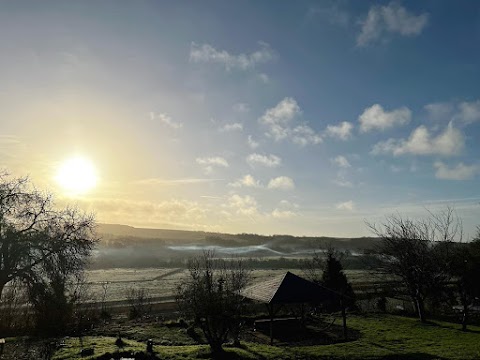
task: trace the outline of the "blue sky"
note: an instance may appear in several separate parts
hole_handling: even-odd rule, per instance
[[[99,221],[141,226],[233,232],[286,233],[302,235],[368,236],[364,221],[378,221],[393,212],[417,217],[452,204],[463,219],[467,236],[479,225],[480,131],[480,4],[473,1],[337,1],[299,1],[177,2],[145,1],[54,2],[19,1],[0,4],[0,81],[0,165],[15,175],[28,174],[37,185],[56,193],[60,202],[76,202],[79,206],[96,212]],[[69,194],[54,180],[64,161],[79,155],[93,163],[99,180],[96,187],[80,195]]]

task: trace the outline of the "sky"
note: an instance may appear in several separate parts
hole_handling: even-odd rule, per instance
[[[15,176],[27,175],[37,187],[54,193],[58,204],[72,204],[95,213],[98,221],[142,227],[245,233],[341,236],[370,236],[366,222],[381,222],[391,214],[416,218],[452,205],[463,220],[466,236],[472,236],[480,222],[480,2],[474,1],[164,1],[20,1],[0,3],[0,167]],[[80,193],[67,188],[89,182],[96,180]],[[89,163],[90,169],[70,162],[77,157]]]

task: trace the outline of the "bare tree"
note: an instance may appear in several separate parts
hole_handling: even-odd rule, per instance
[[[393,275],[399,279],[405,292],[411,297],[421,322],[426,322],[425,304],[428,299],[439,296],[450,278],[450,267],[452,259],[453,245],[455,241],[461,241],[463,236],[462,223],[452,207],[448,207],[444,210],[437,213],[428,212],[427,218],[410,219],[397,214],[386,218],[385,222],[379,226],[367,223],[369,227],[381,240],[375,251],[375,270],[387,275]]]
[[[95,223],[93,215],[85,215],[73,208],[69,208],[62,210],[56,210],[51,197],[36,190],[29,182],[27,178],[11,178],[7,173],[0,173],[0,300],[5,285],[11,281],[17,279],[30,281],[44,277],[47,263],[54,263],[62,258],[73,269],[79,270],[83,268],[96,241],[94,230]]]
[[[187,316],[194,319],[196,323],[202,330],[211,348],[213,355],[217,356],[223,352],[222,345],[230,335],[237,341],[243,309],[243,297],[240,292],[246,286],[250,279],[249,272],[245,269],[241,260],[233,261],[227,261],[215,258],[213,252],[205,252],[203,256],[191,259],[188,264],[188,278],[177,288],[177,302],[181,311]]]
[[[314,282],[318,284],[321,283],[322,279],[323,272],[325,265],[325,252],[322,248],[318,250],[314,250],[311,257],[303,262],[302,267],[302,272],[304,273],[305,277]]]

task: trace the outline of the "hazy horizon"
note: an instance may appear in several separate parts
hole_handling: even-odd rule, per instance
[[[111,229],[112,226],[122,228],[126,227],[128,230],[139,231],[145,230],[152,233],[148,238],[161,238],[161,236],[154,235],[155,231],[166,232],[182,232],[226,235],[239,236],[246,234],[247,235],[255,235],[268,237],[281,236],[303,237],[330,238],[346,239],[365,238],[376,238],[375,234],[371,233],[369,235],[361,236],[354,236],[346,237],[323,235],[324,234],[306,235],[299,234],[295,235],[286,233],[278,233],[274,232],[270,233],[235,232],[207,231],[202,230],[170,228],[166,227],[143,227],[124,224],[112,223],[97,223],[97,232],[100,234],[108,234],[116,236],[126,236],[131,235],[119,229]],[[132,234],[133,237],[138,235]],[[108,229],[104,228],[108,226]]]

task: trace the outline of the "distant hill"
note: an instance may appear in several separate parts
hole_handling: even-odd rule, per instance
[[[138,228],[126,225],[114,224],[98,224],[97,231],[101,236],[121,236],[156,239],[154,238],[165,239],[194,240],[199,240],[204,239],[206,233],[199,231],[190,231],[176,230],[160,229]]]
[[[180,245],[184,244],[211,245],[230,247],[262,245],[268,245],[268,247],[280,250],[288,250],[291,252],[299,249],[314,248],[331,245],[337,248],[346,250],[355,251],[372,248],[379,239],[372,237],[344,238],[328,237],[310,237],[286,235],[278,235],[236,234],[217,233],[198,231],[138,228],[130,226],[117,224],[99,224],[97,230],[101,237],[108,242],[119,240],[125,245],[129,239],[132,243],[150,243],[161,242],[168,245]]]
[[[226,258],[239,257],[249,260],[256,267],[270,267],[274,266],[297,267],[301,265],[301,260],[310,257],[313,253],[331,246],[339,250],[351,252],[347,264],[350,268],[357,268],[361,265],[360,256],[365,250],[370,249],[378,242],[377,238],[370,237],[350,238],[318,237],[303,237],[287,235],[232,234],[177,230],[137,228],[130,226],[115,224],[99,224],[97,230],[101,240],[96,249],[91,268],[130,268],[153,267],[179,267],[184,266],[188,258],[199,255],[206,250],[213,250],[217,256]]]

